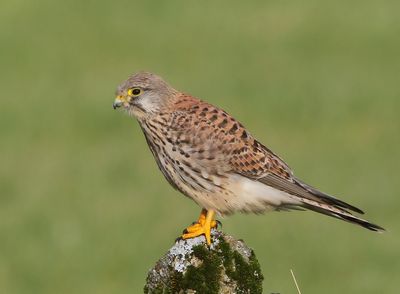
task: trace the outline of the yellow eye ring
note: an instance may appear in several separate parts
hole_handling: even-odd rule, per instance
[[[139,88],[132,88],[128,90],[128,95],[131,96],[135,97],[139,96],[142,92],[143,91]]]

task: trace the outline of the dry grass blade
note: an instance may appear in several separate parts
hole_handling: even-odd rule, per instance
[[[294,281],[295,285],[297,289],[298,294],[301,294],[301,292],[296,279],[294,273],[292,269],[290,269],[291,274]]]

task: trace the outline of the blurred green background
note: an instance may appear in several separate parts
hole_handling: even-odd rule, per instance
[[[133,72],[144,69],[160,74],[177,88],[221,106],[245,124],[255,136],[282,156],[302,179],[367,211],[367,218],[387,228],[389,233],[376,234],[352,225],[309,212],[273,213],[263,216],[237,215],[222,220],[225,232],[244,239],[255,250],[265,274],[264,292],[297,293],[289,271],[293,268],[303,293],[398,293],[400,270],[399,174],[400,154],[400,61],[400,1],[246,1],[48,1],[4,0],[0,4],[0,293],[141,293],[148,270],[173,243],[184,227],[197,218],[200,208],[171,188],[159,172],[136,122],[111,108],[116,86]]]

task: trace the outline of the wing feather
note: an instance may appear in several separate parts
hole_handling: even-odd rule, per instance
[[[234,172],[272,187],[298,197],[314,201],[318,203],[327,204],[344,211],[350,210],[361,214],[364,212],[356,207],[325,193],[318,190],[307,184],[295,177],[289,166],[276,154],[253,138],[249,137],[247,142],[241,142],[245,146],[239,149],[244,151],[233,158],[231,162]]]

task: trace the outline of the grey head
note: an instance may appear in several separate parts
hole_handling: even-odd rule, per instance
[[[131,115],[141,118],[150,115],[158,114],[163,108],[168,106],[168,102],[175,97],[178,92],[165,82],[161,77],[149,72],[142,71],[132,75],[125,81],[119,85],[116,91],[116,97],[113,106],[114,109],[122,107]]]

